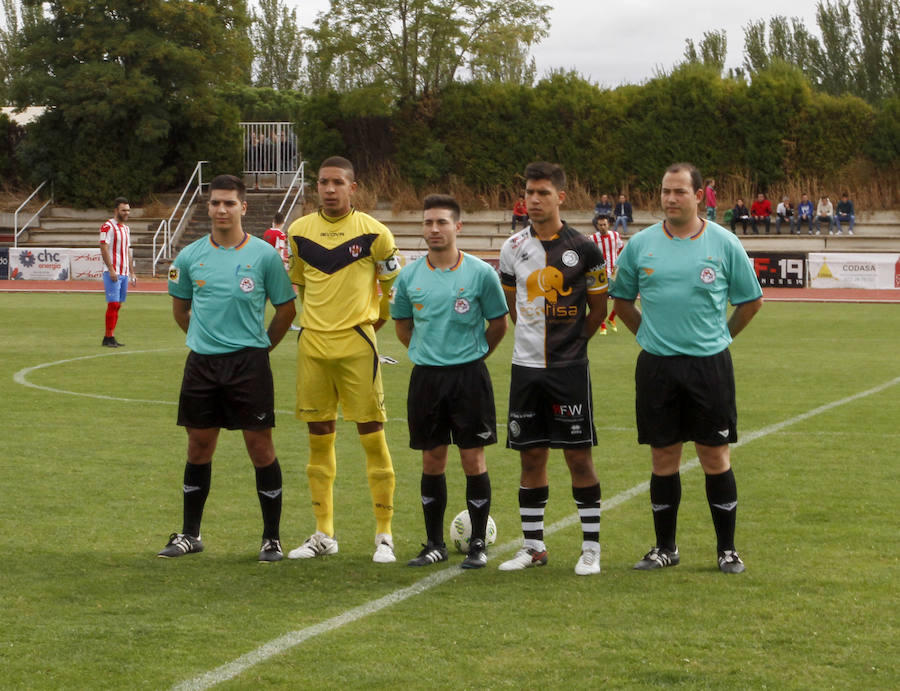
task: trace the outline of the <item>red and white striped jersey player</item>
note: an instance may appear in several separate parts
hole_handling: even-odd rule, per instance
[[[600,249],[604,256],[607,269],[607,276],[614,277],[618,256],[624,245],[619,232],[609,229],[609,219],[605,216],[599,216],[592,221],[598,232],[593,234],[589,237]],[[607,321],[612,332],[617,332],[615,321],[616,312],[614,308],[600,327],[600,335],[607,335]]]

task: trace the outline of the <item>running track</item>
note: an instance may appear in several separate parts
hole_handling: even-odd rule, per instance
[[[857,303],[900,303],[900,289],[889,290],[786,288],[764,288],[764,300],[776,302],[834,302]],[[29,281],[21,280],[11,281],[0,281],[0,292],[29,292],[52,293],[87,292],[103,293],[103,289],[101,281]],[[167,279],[138,279],[136,287],[129,285],[129,293],[165,293],[167,289]]]

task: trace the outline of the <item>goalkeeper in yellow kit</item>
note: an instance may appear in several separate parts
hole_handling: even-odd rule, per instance
[[[389,292],[400,266],[394,238],[386,226],[352,207],[351,201],[357,186],[353,164],[347,159],[335,156],[321,162],[317,185],[321,209],[292,223],[287,234],[291,253],[290,278],[298,286],[302,307],[298,344],[297,417],[308,424],[310,449],[307,470],[311,497],[316,518],[316,532],[287,556],[294,559],[311,558],[338,553],[338,543],[334,536],[332,489],[336,472],[335,437],[338,402],[345,419],[355,421],[366,456],[367,474],[376,520],[375,563],[395,562],[391,529],[393,509],[394,473],[383,427],[385,419],[384,398],[375,334],[389,315]]]

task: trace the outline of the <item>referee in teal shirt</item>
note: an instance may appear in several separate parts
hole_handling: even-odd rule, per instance
[[[680,558],[675,539],[677,516],[681,496],[680,467],[683,442],[693,441],[706,478],[706,492],[716,533],[719,569],[725,573],[741,573],[745,567],[734,546],[737,492],[730,460],[730,443],[737,441],[737,418],[733,367],[728,345],[762,307],[762,291],[748,256],[736,236],[720,226],[698,216],[698,207],[703,198],[702,179],[698,170],[687,162],[671,165],[663,176],[661,198],[665,219],[633,236],[620,256],[610,293],[615,299],[615,309],[643,349],[638,358],[635,371],[638,442],[651,445],[653,470],[649,487],[657,543],[634,567],[643,571],[678,565]],[[736,307],[728,318],[728,302]],[[640,295],[641,310],[634,304]]]
[[[428,255],[402,268],[393,288],[391,311],[398,339],[407,347],[413,366],[406,405],[411,448],[423,450],[421,493],[427,540],[418,556],[409,561],[408,566],[424,566],[448,560],[448,553],[443,536],[443,522],[447,501],[445,473],[449,443],[457,444],[467,481],[466,497],[472,528],[469,553],[460,566],[471,569],[486,566],[485,536],[491,501],[491,488],[483,447],[497,442],[495,409],[492,385],[484,360],[494,350],[506,332],[508,308],[497,273],[489,264],[456,248],[456,237],[461,228],[460,207],[452,196],[431,194],[424,200],[423,236],[428,246]]]
[[[279,532],[282,503],[282,473],[274,448],[271,431],[274,426],[274,387],[268,352],[282,340],[295,315],[295,295],[280,255],[270,244],[245,232],[241,223],[247,207],[243,180],[231,175],[218,175],[209,184],[208,214],[212,223],[211,233],[182,249],[169,270],[168,292],[173,299],[173,317],[180,328],[187,333],[186,343],[190,350],[185,366],[179,399],[178,424],[186,428],[188,439],[187,459],[183,478],[183,531],[173,534],[157,556],[171,558],[204,551],[199,528],[211,482],[211,462],[221,428],[241,430],[250,459],[255,469],[257,491],[263,518],[263,530],[259,561],[274,562],[283,558]],[[274,315],[266,328],[265,313],[267,300],[275,307]]]

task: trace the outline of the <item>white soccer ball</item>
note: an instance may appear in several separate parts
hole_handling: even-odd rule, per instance
[[[472,530],[471,522],[468,510],[462,510],[452,521],[449,532],[451,542],[460,553],[468,554]],[[489,516],[487,523],[485,540],[486,546],[494,544],[496,540],[496,526],[493,518]]]

